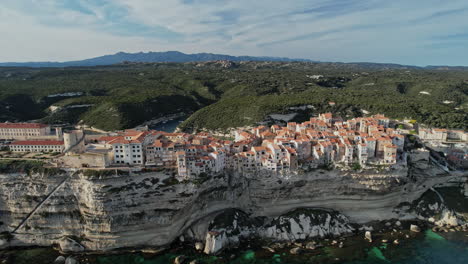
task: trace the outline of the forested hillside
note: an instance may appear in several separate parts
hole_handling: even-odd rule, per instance
[[[76,123],[81,120],[86,124],[108,130],[120,129],[133,127],[148,120],[179,112],[194,113],[180,127],[186,130],[194,130],[202,128],[219,129],[253,124],[263,120],[271,113],[286,113],[291,106],[311,105],[314,112],[331,111],[350,116],[361,115],[361,109],[374,113],[382,113],[395,118],[411,118],[432,126],[467,129],[468,123],[468,71],[461,70],[421,69],[393,69],[382,67],[364,67],[353,64],[290,62],[222,62],[186,63],[137,63],[96,67],[50,68],[35,69],[31,68],[0,68],[0,121],[20,121],[36,119],[51,123]],[[329,106],[330,101],[336,102],[336,106]]]

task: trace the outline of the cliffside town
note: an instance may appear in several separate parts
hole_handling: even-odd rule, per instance
[[[359,169],[371,166],[395,166],[406,163],[405,136],[409,134],[407,130],[396,128],[396,122],[382,115],[344,120],[329,113],[325,113],[302,123],[289,122],[285,127],[274,125],[270,127],[261,126],[236,130],[231,140],[223,139],[204,132],[196,134],[174,133],[144,129],[135,129],[101,135],[87,135],[84,131],[76,130],[63,133],[61,128],[56,128],[55,135],[48,126],[40,124],[24,124],[6,123],[0,124],[0,137],[7,139],[15,139],[8,146],[12,152],[58,152],[63,153],[51,161],[54,166],[76,168],[84,167],[91,168],[118,168],[122,169],[159,168],[175,170],[179,181],[183,181],[202,174],[218,173],[228,170],[243,173],[251,173],[265,171],[284,173],[330,166],[345,168]],[[463,169],[468,159],[466,151],[467,133],[463,131],[451,131],[443,129],[419,129],[420,139],[428,143],[433,142],[446,142],[451,138],[462,144],[464,148],[449,151],[449,159]]]
[[[208,133],[199,133],[194,135],[182,133],[166,133],[158,131],[139,131],[129,130],[115,136],[99,138],[98,142],[107,146],[111,149],[111,162],[114,166],[119,164],[175,168],[179,179],[185,179],[205,173],[218,173],[228,169],[247,173],[264,170],[276,172],[291,171],[308,168],[315,168],[333,163],[362,166],[369,164],[379,164],[392,165],[403,159],[404,136],[389,127],[390,120],[381,115],[368,118],[355,119],[344,121],[327,113],[303,123],[288,123],[288,127],[282,127],[275,125],[271,127],[261,126],[250,129],[241,129],[235,132],[235,140],[225,140],[213,137]]]

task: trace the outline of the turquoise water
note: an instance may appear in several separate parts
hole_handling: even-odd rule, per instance
[[[424,238],[422,240],[412,241],[416,243],[388,252],[386,257],[379,249],[373,248],[366,259],[358,261],[348,262],[343,262],[350,264],[385,263],[414,264],[427,264],[431,263],[444,264],[457,264],[468,263],[468,238],[466,237],[467,233],[448,234],[449,238],[447,239],[429,230],[425,234]]]
[[[234,252],[237,257],[231,258],[231,252],[219,257],[198,255],[195,253],[183,252],[191,260],[196,259],[201,263],[251,264],[286,264],[331,263],[362,264],[380,264],[388,263],[411,264],[428,264],[432,263],[443,264],[451,264],[464,263],[468,264],[468,238],[466,233],[456,233],[444,234],[445,238],[429,230],[425,232],[422,236],[413,240],[408,240],[397,246],[384,243],[370,247],[354,247],[341,249],[329,247],[323,248],[320,252],[306,253],[296,256],[294,256],[286,252],[270,253],[263,250],[249,250],[238,252]],[[162,264],[173,263],[173,259],[179,254],[172,253],[153,257],[145,257],[142,255],[134,255],[112,256],[100,257],[96,259],[97,263],[102,264]],[[347,258],[353,260],[343,260]]]

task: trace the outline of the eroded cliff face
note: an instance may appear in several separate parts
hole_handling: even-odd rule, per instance
[[[410,173],[405,166],[395,170],[352,172],[316,170],[300,174],[277,175],[269,173],[260,173],[253,175],[240,175],[229,173],[213,176],[206,180],[197,179],[191,182],[175,183],[171,175],[160,172],[152,172],[126,175],[94,177],[81,172],[69,172],[56,175],[27,174],[0,174],[0,232],[14,232],[14,238],[8,242],[3,238],[3,245],[38,245],[67,244],[71,237],[87,250],[107,250],[126,247],[165,246],[184,234],[197,240],[205,240],[211,230],[209,223],[221,212],[233,208],[244,212],[252,218],[265,218],[262,223],[278,221],[284,224],[286,220],[277,218],[297,208],[325,208],[339,211],[348,220],[336,222],[338,229],[331,229],[345,232],[347,221],[358,223],[402,217],[413,217],[409,211],[396,206],[414,201],[432,186],[450,181],[464,181],[463,175],[449,175],[434,167],[422,163],[412,165]],[[287,232],[271,225],[262,228],[264,236],[278,239],[291,236]],[[308,226],[302,233],[323,232]],[[305,216],[300,221],[313,222],[315,217]],[[248,233],[252,226],[242,231]]]

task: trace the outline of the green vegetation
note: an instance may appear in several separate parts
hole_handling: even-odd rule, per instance
[[[357,171],[361,169],[362,168],[360,164],[358,163],[353,163],[352,165],[352,169],[355,171]]]
[[[98,170],[86,169],[88,170],[83,170],[81,171],[85,177],[91,178],[95,179],[100,178],[102,179],[107,178],[114,176],[128,176],[129,174],[129,172],[127,171],[111,169],[107,170]]]
[[[40,161],[20,160],[0,160],[0,173],[24,173],[28,174],[37,173],[45,173],[49,175],[58,175],[66,172],[62,170],[57,168],[44,168],[44,163]]]
[[[4,231],[0,233],[0,238],[3,239],[4,239],[9,242],[10,241],[15,237],[11,234],[11,233],[7,231]]]
[[[442,70],[366,68],[355,64],[259,62],[234,63],[232,68],[224,68],[215,63],[167,63],[45,69],[15,68],[0,68],[0,121],[12,121],[38,119],[50,123],[75,123],[82,120],[87,124],[106,130],[129,128],[158,117],[179,112],[195,113],[182,124],[181,128],[188,131],[203,129],[222,129],[253,124],[264,120],[271,113],[291,113],[290,107],[306,105],[313,105],[308,112],[298,114],[295,121],[307,120],[311,114],[329,111],[348,117],[360,116],[363,109],[372,113],[383,113],[392,118],[409,118],[431,126],[468,129],[468,71],[458,70]],[[314,79],[308,76],[320,74],[324,78]],[[51,105],[60,107],[52,113],[49,109]],[[334,106],[328,105],[330,101],[336,102]]]
[[[180,183],[179,182],[177,179],[176,179],[172,177],[168,177],[170,178],[167,178],[163,180],[163,184],[159,186],[162,187],[167,187],[172,186]]]

